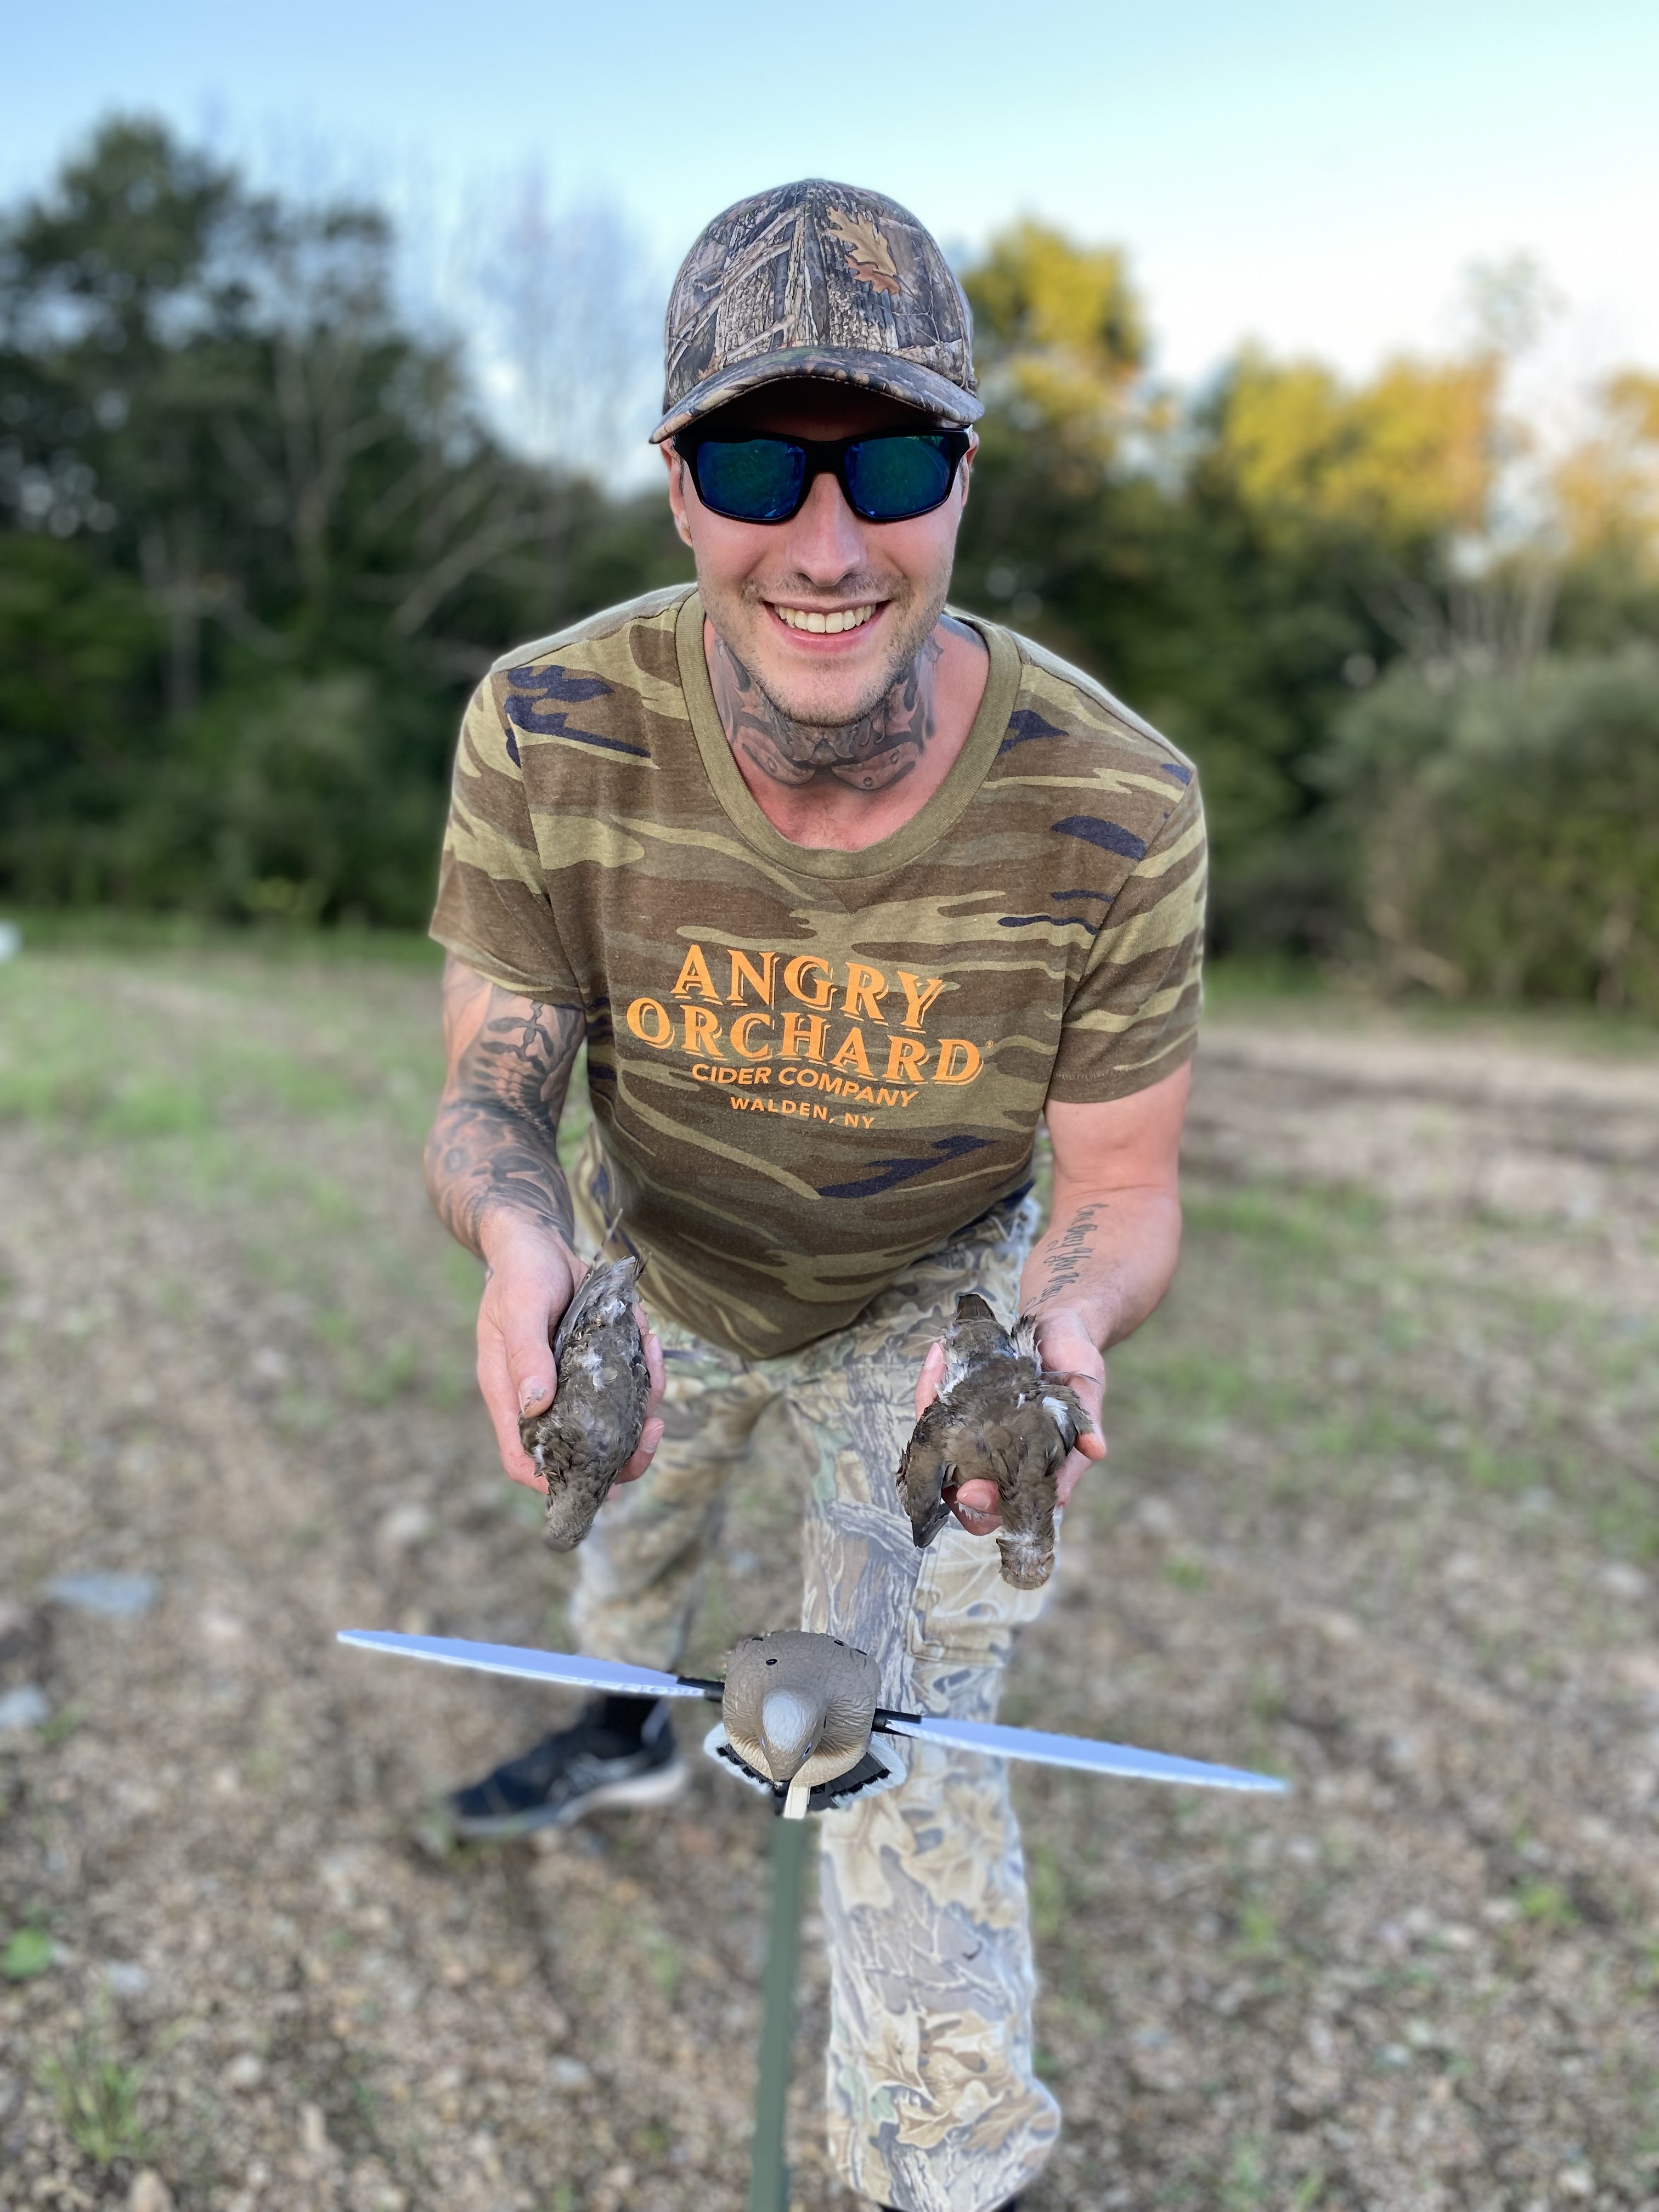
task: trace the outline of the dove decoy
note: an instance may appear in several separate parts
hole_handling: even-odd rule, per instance
[[[646,1416],[650,1380],[635,1305],[641,1262],[632,1256],[590,1268],[571,1299],[554,1338],[556,1395],[546,1412],[520,1419],[523,1446],[548,1482],[544,1540],[553,1550],[571,1551],[584,1540],[618,1472],[638,1447]]]
[[[1080,1436],[1091,1432],[1093,1424],[1066,1378],[1042,1368],[1036,1346],[1035,1320],[1021,1316],[1006,1332],[983,1297],[964,1292],[944,1334],[945,1369],[939,1396],[921,1413],[901,1460],[896,1480],[919,1549],[931,1543],[951,1516],[943,1490],[974,1479],[991,1481],[1000,1494],[1000,1525],[997,1536],[1003,1578],[1017,1589],[1038,1589],[1050,1577],[1054,1560],[1054,1518],[1059,1469]]]
[[[722,1697],[722,1720],[727,1741],[745,1765],[786,1789],[785,1817],[802,1818],[814,1787],[838,1779],[862,1759],[869,1745],[880,1685],[880,1671],[874,1659],[835,1638],[801,1631],[781,1631],[747,1639],[734,1649],[728,1662]]]

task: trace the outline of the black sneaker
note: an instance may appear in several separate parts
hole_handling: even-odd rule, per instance
[[[653,1704],[637,1735],[607,1724],[605,1699],[592,1700],[574,1726],[549,1736],[523,1755],[500,1766],[478,1783],[453,1793],[447,1803],[453,1837],[463,1841],[510,1838],[544,1827],[566,1826],[599,1808],[655,1806],[677,1798],[688,1783],[688,1769],[677,1747],[666,1700]]]

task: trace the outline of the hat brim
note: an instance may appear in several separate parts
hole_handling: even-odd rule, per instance
[[[871,350],[795,348],[770,352],[733,365],[700,383],[663,417],[649,436],[658,445],[713,411],[748,393],[780,381],[816,380],[870,391],[898,400],[951,426],[964,426],[978,420],[985,408],[978,398],[934,370],[894,355]]]

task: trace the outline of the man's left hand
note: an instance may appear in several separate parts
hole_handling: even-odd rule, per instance
[[[1105,1379],[1104,1359],[1079,1314],[1071,1308],[1055,1307],[1038,1317],[1037,1346],[1042,1367],[1070,1381],[1094,1425],[1066,1457],[1058,1475],[1058,1503],[1066,1504],[1089,1462],[1106,1457],[1103,1414]],[[971,1535],[990,1534],[1000,1524],[1000,1501],[994,1484],[974,1479],[959,1486],[947,1485],[943,1497],[959,1522]],[[944,1371],[944,1346],[937,1341],[929,1350],[916,1385],[915,1401],[917,1418],[939,1394]]]

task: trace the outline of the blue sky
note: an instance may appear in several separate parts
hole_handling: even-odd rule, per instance
[[[1552,356],[1564,378],[1632,358],[1659,366],[1659,5],[1535,0],[1398,0],[1388,9],[1236,0],[1086,7],[1046,0],[844,9],[635,0],[623,5],[297,0],[258,11],[222,1],[0,0],[0,192],[28,189],[112,106],[158,111],[283,179],[368,184],[410,210],[447,204],[534,161],[560,196],[601,198],[623,209],[665,275],[703,219],[739,194],[792,174],[829,173],[890,191],[956,246],[1027,210],[1128,248],[1170,374],[1196,378],[1245,336],[1362,370],[1391,349],[1447,343],[1466,264],[1524,250],[1537,254],[1565,302]]]

